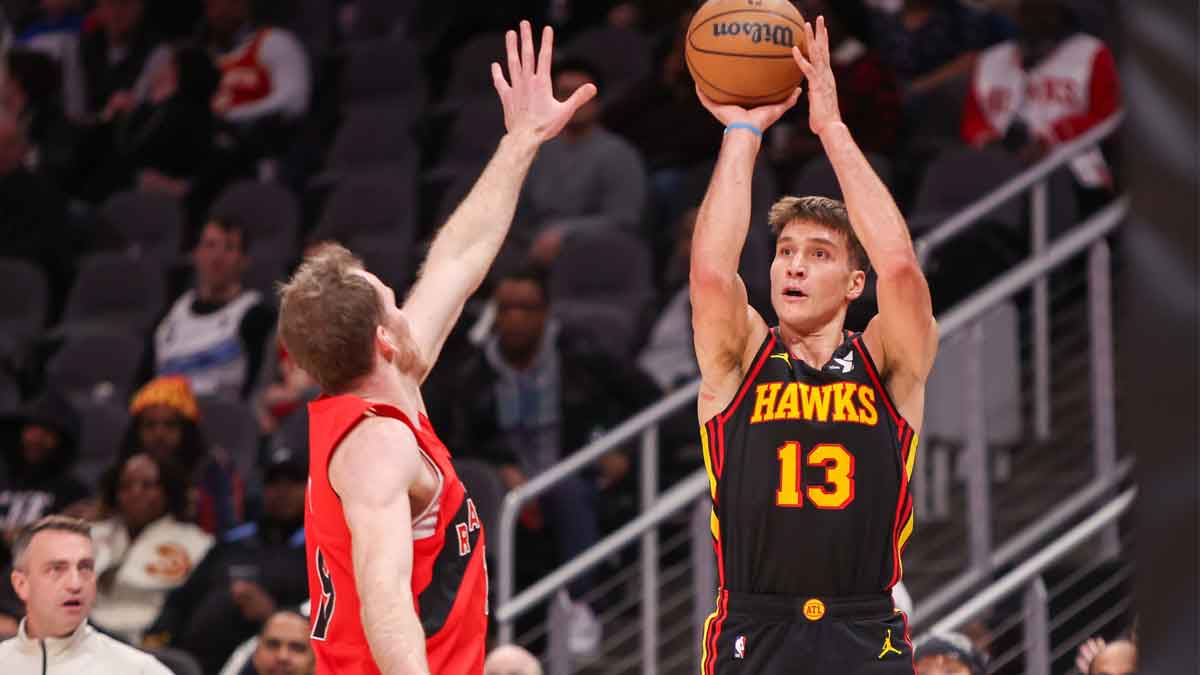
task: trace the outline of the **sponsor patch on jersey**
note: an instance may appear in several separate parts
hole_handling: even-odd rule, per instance
[[[745,635],[738,635],[734,644],[734,659],[745,659],[746,642],[747,643]]]

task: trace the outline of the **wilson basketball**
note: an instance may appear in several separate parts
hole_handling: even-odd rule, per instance
[[[786,100],[804,77],[791,55],[791,47],[797,44],[807,56],[807,46],[802,14],[787,0],[708,0],[695,14],[688,28],[685,54],[690,72],[701,90],[715,102],[750,107]]]

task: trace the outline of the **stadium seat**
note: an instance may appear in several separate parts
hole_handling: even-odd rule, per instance
[[[914,230],[923,230],[950,216],[993,191],[1000,185],[1021,173],[1023,167],[1016,157],[1002,150],[991,148],[981,149],[957,148],[942,153],[928,165],[914,204],[914,217],[909,221]],[[993,211],[987,220],[1015,229],[1023,222],[1023,199],[1012,200]]]
[[[314,232],[309,235],[309,241],[335,240],[346,241],[358,234],[400,234],[414,231],[417,196],[415,186],[415,177],[404,166],[392,171],[379,171],[350,175],[340,182],[329,197]]]
[[[203,675],[203,669],[196,659],[186,652],[178,649],[170,648],[158,648],[149,652],[169,669],[173,675]]]
[[[234,400],[218,397],[205,396],[198,399],[200,411],[200,425],[209,443],[224,450],[232,458],[239,473],[244,477],[250,476],[257,470],[258,424],[247,403],[240,400]]]
[[[614,100],[622,94],[630,84],[637,82],[649,73],[652,66],[652,52],[649,40],[637,31],[605,25],[586,30],[571,38],[563,50],[564,56],[581,60],[596,68],[605,88],[604,96],[608,100]]]
[[[346,247],[362,259],[367,269],[376,275],[385,283],[392,287],[401,302],[413,278],[414,268],[414,243],[411,231],[392,234],[361,234],[353,236]]]
[[[82,405],[90,401],[103,400],[126,401],[132,393],[135,378],[143,357],[144,341],[138,337],[116,334],[90,334],[70,337],[47,363],[46,376],[48,387],[61,392],[75,405]]]
[[[20,393],[18,384],[12,376],[3,370],[0,370],[0,412],[5,412],[12,411],[18,408],[20,404]]]
[[[495,62],[500,63],[507,76],[507,67],[505,57],[505,38],[503,32],[488,32],[478,34],[468,39],[454,54],[444,103],[451,106],[461,105],[477,97],[493,95],[493,82],[490,71],[490,63]]]
[[[210,209],[210,215],[234,221],[246,229],[250,236],[250,252],[252,257],[257,257],[260,252],[268,251],[275,255],[283,254],[292,255],[297,249],[300,220],[300,208],[296,196],[289,190],[279,185],[249,180],[244,180],[233,184],[224,190]]]
[[[792,186],[792,194],[799,196],[817,195],[842,200],[842,192],[831,164],[827,158],[822,156],[810,160],[803,168]],[[892,169],[890,161],[884,156],[874,153],[869,153],[866,157],[872,167],[886,185],[891,184],[892,178]]]
[[[493,93],[479,95],[465,104],[451,125],[441,154],[431,176],[451,179],[463,170],[477,167],[485,163],[495,150],[498,142],[505,132],[503,109]]]
[[[565,300],[604,302],[627,308],[637,307],[654,294],[649,253],[643,242],[632,236],[616,230],[606,231],[588,230],[570,233],[564,240],[561,251],[551,267],[549,283],[550,296],[555,303]]]
[[[373,101],[402,99],[414,113],[412,119],[416,119],[416,114],[423,110],[426,95],[419,55],[410,40],[406,38],[382,37],[349,45],[342,77],[342,103],[350,107]]]
[[[418,149],[404,128],[411,113],[406,103],[393,101],[360,106],[349,112],[334,138],[326,164],[328,170],[337,173],[394,165],[408,166],[416,164]]]
[[[0,258],[0,279],[5,280],[0,286],[0,335],[7,336],[16,346],[35,337],[41,332],[48,314],[49,288],[45,273],[33,263],[15,258]]]
[[[609,302],[591,302],[567,299],[555,302],[553,312],[567,330],[585,339],[589,345],[618,360],[627,360],[633,357],[635,344],[639,337],[642,315],[638,310]]]
[[[63,321],[58,330],[61,334],[104,333],[120,333],[130,335],[144,335],[150,330],[164,303],[165,288],[162,269],[154,262],[144,257],[133,257],[119,253],[100,253],[89,256],[83,261],[67,300]]]
[[[179,200],[161,193],[130,190],[114,194],[104,202],[99,211],[99,219],[124,239],[129,253],[146,257],[165,267],[175,263],[181,252],[183,225],[183,216]]]
[[[86,401],[77,407],[81,419],[82,435],[78,460],[74,470],[76,474],[90,484],[94,484],[109,467],[115,462],[129,424],[130,420],[124,400],[118,400],[114,398],[106,401]]]

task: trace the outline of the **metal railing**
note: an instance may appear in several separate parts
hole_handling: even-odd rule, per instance
[[[928,633],[943,633],[958,630],[1001,601],[1018,592],[1023,592],[1022,615],[1024,638],[1024,672],[1028,675],[1050,675],[1052,654],[1050,644],[1049,596],[1043,576],[1050,566],[1062,560],[1092,538],[1105,536],[1116,527],[1118,519],[1127,512],[1136,496],[1138,489],[1130,487],[1119,496],[1071,529],[1067,533],[1038,552],[930,627]]]
[[[702,469],[660,495],[656,494],[659,423],[696,401],[699,380],[677,390],[504,497],[499,520],[496,618],[501,643],[512,642],[514,620],[551,596],[575,577],[636,540],[640,540],[641,589],[644,594],[641,611],[643,673],[657,673],[658,583],[656,526],[707,495],[707,477]],[[1089,317],[1103,335],[1093,343],[1093,417],[1097,441],[1095,448],[1099,490],[1109,490],[1127,470],[1116,463],[1112,395],[1111,317],[1108,248],[1103,238],[1117,227],[1127,210],[1127,201],[1121,198],[1051,245],[1048,241],[1047,181],[1052,172],[1108,137],[1121,122],[1118,115],[1065,146],[914,242],[921,260],[926,262],[932,252],[1004,203],[1031,189],[1032,257],[938,319],[943,339],[963,330],[976,349],[968,373],[967,399],[980,402],[979,318],[998,303],[1031,286],[1034,290],[1034,327],[1035,361],[1049,362],[1049,303],[1046,282],[1050,270],[1090,248],[1089,306],[1095,305]],[[607,453],[637,438],[640,442],[640,515],[581,555],[563,565],[521,593],[515,594],[515,539],[517,518],[522,506]],[[996,564],[990,527],[991,514],[986,455],[986,421],[978,404],[968,424],[966,460],[971,468],[967,483],[971,566],[963,580],[952,582],[954,588],[970,589],[988,576]],[[1048,364],[1035,392],[1036,435],[1050,436]],[[1059,510],[1053,522],[1060,523],[1078,512]],[[947,596],[937,602],[948,605],[954,598]]]

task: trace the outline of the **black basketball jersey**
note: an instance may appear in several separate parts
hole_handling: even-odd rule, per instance
[[[737,592],[837,597],[875,593],[890,589],[902,576],[901,552],[913,529],[913,508],[908,486],[916,454],[917,435],[895,409],[860,334],[845,333],[846,338],[820,370],[792,357],[773,328],[762,344],[734,400],[725,410],[702,425],[701,438],[713,501],[712,527],[721,587]]]

